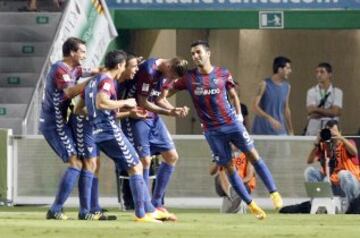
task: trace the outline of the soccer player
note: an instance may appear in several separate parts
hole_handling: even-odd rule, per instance
[[[84,100],[84,92],[78,99],[74,109],[74,113],[72,113],[69,119],[72,130],[74,134],[78,155],[83,161],[83,168],[79,182],[79,192],[85,194],[80,202],[80,209],[79,218],[83,220],[85,215],[94,214],[101,220],[116,220],[118,217],[111,215],[105,215],[102,211],[102,209],[99,204],[99,198],[98,179],[100,167],[100,160],[99,156],[100,152],[94,140],[92,127],[87,116],[87,112]],[[132,55],[127,55],[126,66],[124,73],[121,76],[122,81],[133,78],[138,69],[138,59]],[[121,116],[135,116],[139,117],[143,116],[136,111],[138,110],[128,110],[125,112],[121,112]]]
[[[81,67],[80,63],[86,56],[86,47],[85,42],[77,38],[71,37],[65,41],[62,47],[63,55],[63,60],[57,62],[52,65],[46,80],[45,90],[42,105],[40,120],[40,129],[45,139],[54,151],[63,161],[69,165],[62,178],[54,202],[48,211],[46,218],[48,219],[67,220],[68,218],[62,211],[63,205],[70,194],[74,186],[77,181],[82,169],[82,161],[78,159],[73,134],[67,120],[67,112],[70,107],[71,99],[78,95],[83,89],[87,81],[76,85],[76,81],[82,76],[89,76],[97,72],[97,70],[90,71]],[[83,193],[79,192],[80,200],[82,200]],[[89,218],[94,218],[90,214]]]
[[[134,148],[123,134],[119,126],[116,121],[117,110],[122,108],[129,109],[133,109],[137,105],[135,99],[117,100],[116,91],[114,81],[121,80],[121,76],[125,69],[126,53],[120,50],[116,50],[108,53],[105,58],[105,70],[88,83],[85,89],[85,103],[88,111],[89,119],[93,127],[93,133],[96,144],[106,155],[114,161],[117,167],[127,171],[130,177],[130,186],[132,191],[135,207],[136,222],[150,222],[159,223],[157,213],[150,202],[150,195],[146,188],[142,174],[142,165]]]
[[[164,161],[161,164],[158,170],[154,191],[152,197],[152,203],[158,210],[168,214],[170,220],[176,220],[176,216],[168,212],[162,205],[162,201],[169,181],[174,171],[176,162],[178,159],[178,154],[176,150],[172,139],[164,123],[159,114],[176,117],[183,117],[187,115],[188,111],[188,107],[175,107],[170,104],[165,97],[160,97],[164,85],[177,78],[183,76],[187,66],[187,61],[177,57],[170,59],[151,58],[140,64],[139,70],[131,84],[127,86],[127,90],[125,93],[125,98],[131,98],[135,97],[140,107],[144,108],[147,113],[147,119],[137,119],[127,118],[122,121],[122,126],[125,133],[129,139],[135,146],[143,164],[143,173],[145,182],[149,187],[149,172],[151,161],[151,156],[157,154],[161,154]]]
[[[82,93],[75,106],[74,111],[69,118],[69,123],[73,133],[79,158],[83,161],[83,168],[80,175],[79,182],[79,193],[82,194],[80,201],[80,211],[78,216],[80,220],[115,220],[118,218],[112,215],[108,216],[103,213],[103,209],[99,206],[98,175],[99,177],[100,163],[99,159],[100,152],[93,138],[93,130],[86,111],[84,99],[84,93]]]
[[[213,158],[216,163],[224,168],[231,184],[235,191],[248,206],[251,212],[259,219],[264,219],[266,214],[253,200],[240,177],[232,165],[231,143],[245,153],[246,157],[252,164],[268,190],[276,209],[282,207],[282,200],[280,195],[277,190],[271,174],[263,160],[260,157],[254,146],[253,141],[249,135],[242,122],[242,117],[240,107],[240,101],[236,93],[233,79],[229,71],[224,68],[213,66],[210,61],[211,54],[208,42],[199,40],[194,42],[191,46],[191,53],[193,61],[197,67],[187,72],[185,76],[175,81],[172,91],[170,90],[169,96],[173,94],[178,90],[187,90],[190,94],[199,117],[201,121],[205,136],[209,144],[213,154]],[[228,95],[230,100],[234,105],[229,104]]]

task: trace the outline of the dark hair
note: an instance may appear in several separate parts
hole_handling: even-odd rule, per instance
[[[332,128],[334,125],[338,125],[338,121],[336,120],[331,120],[327,121],[326,125],[324,126],[328,128]]]
[[[78,38],[74,37],[70,37],[64,42],[62,48],[63,56],[66,57],[71,55],[69,54],[73,51],[74,52],[78,51],[79,47],[80,44],[85,45],[86,43],[86,42]]]
[[[171,68],[172,72],[174,72],[177,76],[181,77],[185,74],[188,69],[188,61],[179,57],[176,57],[171,59]]]
[[[208,42],[209,41],[203,40],[197,40],[193,42],[192,41],[191,48],[196,46],[201,45],[207,50],[211,49],[210,48],[210,46]]]
[[[274,74],[277,73],[279,68],[283,68],[285,67],[287,63],[291,63],[291,60],[283,56],[279,56],[275,58],[273,62],[273,72]]]
[[[317,67],[320,68],[324,68],[328,73],[332,73],[332,67],[329,63],[325,62],[321,62],[323,63],[319,63]]]
[[[126,66],[128,66],[130,60],[135,59],[133,58],[137,58],[137,57],[134,53],[130,52],[126,52],[126,57],[127,55],[126,60]]]
[[[114,69],[120,63],[126,62],[127,58],[127,55],[125,51],[121,50],[115,50],[108,52],[105,57],[105,67],[109,69]]]

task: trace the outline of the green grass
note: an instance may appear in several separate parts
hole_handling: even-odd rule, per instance
[[[269,214],[266,220],[260,221],[256,220],[251,214],[244,215],[234,214],[220,214],[213,210],[193,210],[186,209],[171,210],[177,213],[179,222],[169,222],[162,224],[148,224],[136,223],[132,221],[133,216],[132,213],[121,212],[115,209],[111,210],[109,213],[118,215],[118,221],[80,221],[76,220],[66,221],[50,221],[44,219],[47,208],[33,207],[0,207],[0,237],[3,238],[23,237],[27,238],[32,237],[43,238],[54,237],[69,238],[74,237],[78,238],[103,237],[110,238],[115,237],[122,238],[126,237],[139,238],[145,237],[150,238],[154,237],[159,238],[185,238],[194,237],[198,238],[205,237],[227,238],[240,237],[247,238],[254,237],[258,238],[265,237],[274,237],[278,238],[285,237],[328,238],[335,237],[340,238],[359,237],[360,229],[360,216],[356,215],[291,215]],[[67,210],[67,215],[73,218],[77,217],[77,210]]]

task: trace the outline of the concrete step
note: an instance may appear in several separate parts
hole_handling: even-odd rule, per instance
[[[27,107],[27,104],[0,104],[0,117],[3,118],[24,118]]]
[[[28,5],[26,0],[0,0],[0,11],[5,12],[18,12],[18,9]],[[54,5],[52,0],[37,0],[38,10],[41,11],[52,11],[52,12],[56,11],[60,11],[63,9],[60,9],[56,6]]]
[[[18,26],[14,27],[13,25],[8,25],[6,26],[0,26],[0,41],[7,42],[22,42],[26,41],[33,42],[47,42],[52,41],[55,31],[56,30],[54,26],[47,26],[49,25],[39,27],[29,26]]]
[[[0,87],[31,87],[31,86],[35,87],[39,77],[39,73],[0,73]]]
[[[1,117],[0,115],[0,128],[9,128],[13,129],[13,134],[15,135],[19,135],[21,134],[22,126],[22,118],[9,118]]]
[[[57,12],[56,13],[46,12],[0,12],[0,21],[1,19],[0,25],[4,25],[25,26],[55,26],[58,24],[61,17],[61,13]]]
[[[5,73],[20,73],[18,72],[27,73],[38,73],[40,72],[45,60],[45,57],[1,57],[0,60],[0,72]]]
[[[45,26],[47,25],[56,26],[59,22],[61,16],[61,12],[0,12],[0,25],[6,25],[27,26]]]
[[[26,104],[30,102],[30,99],[33,93],[34,87],[21,87],[15,88],[17,87],[11,87],[13,88],[7,87],[9,88],[0,88],[0,104]]]
[[[13,57],[26,57],[43,56],[43,57],[47,56],[47,54],[52,43],[48,42],[40,42],[42,43],[36,42],[0,42],[0,57],[6,56]]]

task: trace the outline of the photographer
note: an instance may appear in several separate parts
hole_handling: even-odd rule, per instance
[[[354,141],[344,138],[338,128],[337,121],[331,120],[326,123],[325,127],[319,134],[314,144],[314,147],[308,157],[307,162],[309,165],[316,160],[320,161],[321,169],[317,169],[313,167],[308,167],[305,171],[305,180],[308,182],[313,182],[328,181],[331,183],[334,195],[345,196],[349,204],[352,200],[358,196],[360,192],[360,174],[357,155],[358,151]]]

